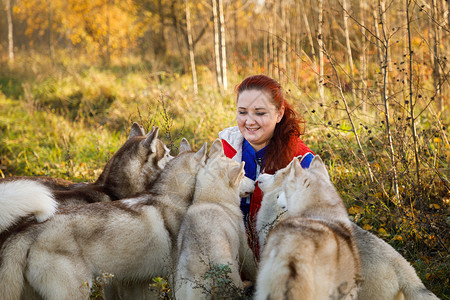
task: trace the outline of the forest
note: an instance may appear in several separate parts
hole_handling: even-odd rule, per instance
[[[94,182],[107,161],[127,138],[132,122],[139,122],[146,130],[159,125],[161,138],[176,156],[181,138],[186,137],[197,150],[206,142],[211,143],[223,128],[236,125],[235,88],[249,74],[267,74],[282,83],[285,95],[305,121],[304,142],[325,161],[332,180],[345,203],[352,221],[386,241],[410,262],[426,286],[441,299],[450,299],[450,146],[449,141],[450,111],[450,0],[121,0],[2,0],[0,18],[0,178],[22,175],[52,176],[78,182]],[[170,299],[170,287],[155,279],[155,284]]]

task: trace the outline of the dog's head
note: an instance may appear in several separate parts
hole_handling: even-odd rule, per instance
[[[245,173],[244,168],[245,162],[239,163],[225,156],[223,150],[222,142],[218,139],[213,142],[213,143],[209,152],[207,161],[205,167],[200,170],[197,177],[196,194],[207,192],[213,197],[222,198],[223,194],[237,196],[231,198],[237,198],[242,187],[241,183],[243,180]]]
[[[155,127],[146,135],[144,129],[135,122],[131,128],[129,136],[127,140],[108,162],[103,171],[96,182],[96,184],[107,186],[113,192],[117,198],[125,198],[144,191],[155,181],[165,166],[172,158],[169,150],[162,141],[158,138],[159,128]]]
[[[194,192],[196,179],[199,171],[205,166],[207,157],[207,150],[206,143],[196,152],[192,150],[187,140],[183,138],[180,143],[179,152],[177,156],[167,163],[159,178],[152,189],[152,191],[161,192],[170,195],[173,201],[179,201],[179,205],[186,205],[190,203]]]
[[[284,202],[280,202],[280,196],[282,192],[284,182],[286,178],[289,173],[289,167],[294,163],[294,159],[288,166],[284,168],[279,170],[273,175],[269,174],[262,174],[258,176],[257,180],[258,186],[264,194],[263,201],[269,201],[273,202],[277,201],[279,206],[285,210],[286,210],[286,205]]]
[[[297,214],[302,212],[309,208],[323,204],[332,204],[336,192],[331,182],[325,165],[321,159],[317,154],[313,159],[308,169],[302,168],[299,159],[295,158],[286,168],[286,176],[283,182],[283,193],[279,200],[280,204],[285,206],[290,215]]]

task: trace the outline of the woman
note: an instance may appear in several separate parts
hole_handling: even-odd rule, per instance
[[[225,129],[218,134],[223,143],[226,156],[240,162],[245,160],[245,175],[254,181],[261,172],[272,174],[276,171],[287,166],[292,159],[297,156],[302,156],[302,166],[307,169],[312,159],[314,154],[302,141],[300,137],[303,133],[303,120],[297,116],[291,105],[284,99],[281,86],[276,80],[264,75],[256,75],[245,78],[237,87],[237,126]],[[254,225],[257,212],[261,205],[262,195],[260,190],[257,186],[254,193],[246,198],[241,198],[241,209],[243,213],[250,242],[253,250],[257,254],[257,238]]]

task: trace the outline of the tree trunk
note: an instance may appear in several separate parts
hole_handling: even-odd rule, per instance
[[[384,109],[386,126],[386,132],[388,140],[388,145],[392,167],[393,183],[393,188],[396,198],[399,195],[397,173],[395,155],[391,131],[390,128],[390,114],[389,109],[390,103],[388,95],[388,84],[389,63],[390,57],[389,53],[390,43],[390,39],[387,32],[385,0],[379,0],[378,5],[379,18],[382,32],[380,37],[382,42],[381,48],[382,52],[382,59],[380,62],[380,71],[381,69],[383,83],[381,91],[381,100],[384,105]]]
[[[264,32],[263,35],[263,46],[264,44],[263,51],[263,60],[264,68],[265,72],[269,72],[269,66],[268,49],[268,35],[271,33],[267,32]]]
[[[302,30],[301,19],[301,12],[302,8],[299,1],[297,1],[295,5],[295,10],[298,15],[298,16],[295,20],[295,26],[292,28],[296,28],[296,32],[293,32],[294,38],[295,59],[294,74],[294,81],[296,84],[300,84],[299,75],[300,70],[301,66],[301,54],[302,56],[301,41]]]
[[[106,4],[106,30],[107,28],[106,37],[106,55],[104,52],[104,60],[105,64],[109,66],[111,61],[110,39],[110,14],[111,4],[111,0],[108,0]]]
[[[247,66],[249,70],[253,70],[253,66],[254,58],[253,49],[252,40],[250,37],[251,35],[250,30],[251,30],[250,26],[247,26],[245,30],[246,30],[246,34],[247,38],[246,37],[247,43]]]
[[[354,85],[355,87],[354,72],[354,66],[350,41],[350,35],[348,26],[348,22],[349,14],[348,15],[349,7],[348,0],[343,0],[343,15],[344,33],[346,42],[347,54],[347,58],[349,66],[349,74],[351,82],[351,90],[353,103],[356,107],[357,106]]]
[[[167,50],[167,46],[165,36],[165,22],[166,24],[165,15],[163,9],[163,5],[162,0],[158,0],[158,12],[160,19],[161,27],[160,25],[159,34],[158,32],[159,37],[156,40],[155,47],[154,45],[154,50],[156,55],[166,55]]]
[[[303,19],[305,24],[305,28],[307,32],[308,39],[310,46],[311,50],[311,54],[312,60],[311,58],[312,64],[312,68],[315,74],[316,82],[317,89],[318,89],[321,100],[322,101],[324,100],[323,96],[323,92],[321,92],[320,85],[321,87],[319,71],[317,69],[317,61],[314,44],[312,33],[309,24],[308,18],[302,2],[301,8],[302,6],[302,11]]]
[[[284,75],[286,75],[287,67],[287,47],[288,43],[287,36],[287,28],[286,11],[285,4],[283,0],[280,0],[281,23],[282,29],[281,46],[281,50],[280,57],[281,55],[280,69]]]
[[[8,49],[9,63],[12,64],[14,63],[14,46],[13,29],[13,25],[12,4],[12,0],[6,0],[6,13],[7,17],[8,37]]]
[[[195,95],[198,95],[198,87],[196,69],[194,52],[193,45],[192,32],[191,28],[190,13],[189,0],[185,0],[186,23],[186,30],[188,42],[188,46],[190,61],[192,75],[194,92]]]
[[[280,78],[280,70],[279,53],[278,49],[279,45],[279,40],[277,26],[278,22],[277,18],[278,14],[278,8],[277,1],[274,1],[274,4],[272,8],[273,28],[273,55],[274,61],[273,59],[274,70],[274,74],[275,78],[279,80]]]
[[[317,36],[319,49],[318,48],[319,54],[318,52],[319,58],[319,83],[318,88],[320,97],[323,102],[324,100],[324,87],[323,83],[324,79],[324,56],[323,49],[324,51],[323,34],[323,0],[319,0],[318,3],[319,8],[318,6],[319,11]]]
[[[446,3],[447,1],[447,7],[448,5],[447,9],[447,13],[448,21],[447,26],[450,30],[450,1],[447,0]]]
[[[406,7],[407,29],[407,35],[409,58],[409,89],[410,93],[409,94],[410,114],[412,134],[414,143],[414,154],[415,156],[416,168],[417,186],[420,187],[420,167],[418,151],[418,143],[415,123],[415,119],[413,99],[412,75],[413,69],[412,64],[413,66],[413,54],[411,38],[410,18],[409,13],[410,0],[406,0]]]
[[[226,41],[225,24],[223,6],[223,0],[218,0],[219,23],[220,29],[220,33],[221,55],[221,74],[223,89],[227,91],[227,64],[226,45]]]
[[[268,42],[269,58],[268,62],[269,68],[269,76],[274,76],[274,64],[275,60],[274,53],[274,17],[273,15],[269,17],[268,26],[269,26],[268,35]]]
[[[368,65],[366,52],[367,48],[366,31],[366,27],[365,29],[366,24],[365,20],[366,16],[365,12],[366,4],[365,0],[360,0],[359,3],[360,3],[361,23],[361,28],[360,28],[362,35],[362,49],[360,54],[361,66],[360,78],[361,82],[360,87],[360,98],[362,102],[362,110],[365,114],[367,112],[367,108],[365,96],[365,91],[367,87],[367,83],[366,82],[368,71],[367,69]]]
[[[52,7],[51,4],[52,4],[51,0],[47,0],[48,10],[48,38],[49,48],[50,58],[52,62],[54,58],[54,49],[53,32],[52,28],[53,24]]]
[[[216,81],[218,86],[221,91],[223,90],[223,86],[222,83],[223,83],[221,75],[222,74],[221,69],[220,50],[219,23],[217,9],[217,0],[212,0],[213,21],[214,27],[213,25],[214,31],[214,57],[215,65]]]
[[[443,112],[444,106],[442,94],[441,70],[440,61],[440,34],[441,36],[440,27],[436,24],[438,15],[437,12],[437,0],[432,0],[432,11],[431,18],[430,22],[432,27],[433,41],[433,62],[432,60],[433,68],[433,77],[435,90],[437,101],[438,115]]]

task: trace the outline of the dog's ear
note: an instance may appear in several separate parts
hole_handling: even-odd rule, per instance
[[[149,147],[150,147],[150,149],[153,153],[156,152],[156,147],[157,139],[159,132],[159,127],[157,127],[146,135],[148,136],[144,142],[144,146]]]
[[[298,176],[304,172],[304,170],[301,165],[300,162],[301,161],[297,158],[293,158],[295,159],[292,161],[295,176]]]
[[[159,128],[156,126],[152,126],[151,130],[147,133],[147,135],[151,134],[157,129],[155,128]],[[145,135],[145,131],[143,131],[144,133]]]
[[[296,157],[293,158],[293,159],[286,168],[286,172],[285,174],[290,178],[295,178],[295,177],[300,175],[303,170],[302,170],[299,159]],[[300,170],[299,168],[300,166]],[[284,170],[283,171],[284,173]]]
[[[200,150],[195,153],[194,158],[196,160],[202,163],[203,167],[206,163],[207,145],[207,143],[204,143],[204,144]]]
[[[329,180],[330,180],[330,178],[327,170],[325,165],[319,155],[315,155],[311,163],[309,168],[316,171],[320,174],[321,174],[326,178]]]
[[[234,187],[234,186],[238,186],[245,175],[244,166],[245,166],[245,162],[244,161],[238,166],[233,167],[229,170],[228,175],[228,177],[231,185]]]
[[[216,139],[213,143],[210,149],[209,156],[210,159],[214,159],[221,156],[224,156],[224,152],[223,145],[220,139]]]
[[[132,125],[129,135],[129,139],[134,137],[137,136],[143,136],[145,135],[142,127],[138,123],[134,122]]]
[[[179,150],[180,154],[182,152],[188,151],[192,151],[191,147],[187,139],[186,138],[182,138],[181,142],[180,143]]]

